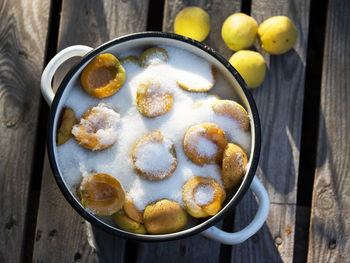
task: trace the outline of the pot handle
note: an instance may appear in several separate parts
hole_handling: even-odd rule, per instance
[[[41,90],[43,97],[50,107],[54,97],[54,93],[52,89],[52,80],[55,73],[59,66],[72,57],[79,56],[84,56],[93,49],[87,46],[81,45],[75,45],[66,48],[62,50],[52,58],[45,68],[42,74],[41,79]]]
[[[259,205],[258,210],[254,218],[248,226],[241,230],[237,232],[233,233],[226,232],[214,226],[207,229],[200,234],[206,237],[227,245],[233,245],[241,243],[245,241],[257,232],[261,228],[265,221],[268,215],[269,209],[269,198],[266,190],[262,184],[255,175],[251,184],[250,188],[256,195],[259,201]]]

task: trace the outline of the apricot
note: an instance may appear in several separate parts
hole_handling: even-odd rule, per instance
[[[192,38],[200,42],[204,40],[208,35],[210,31],[210,18],[208,13],[204,10],[198,7],[194,6],[190,6],[183,9],[176,15],[174,23],[174,32],[177,34]]]
[[[82,117],[79,123],[73,126],[72,133],[80,144],[86,148],[93,150],[103,150],[108,148],[114,144],[117,140],[117,129],[120,119],[120,115],[112,109],[108,108],[106,105],[102,103],[98,105],[87,110]]]
[[[97,173],[99,174],[94,174],[84,177],[81,183],[79,188],[82,205],[87,209],[93,213],[97,215],[106,216],[111,215],[117,212],[122,208],[124,203],[125,197],[124,191],[119,181],[111,175],[102,173]]]
[[[163,63],[167,62],[169,57],[168,56],[168,52],[164,49],[160,47],[152,47],[147,49],[140,55],[139,60],[139,65],[144,68],[150,66],[148,65]]]
[[[215,113],[221,115],[227,116],[232,118],[238,121],[240,128],[245,131],[248,131],[250,124],[250,120],[247,112],[241,105],[234,101],[230,100],[218,100],[212,104],[212,108]]]
[[[257,36],[258,25],[255,19],[243,13],[236,13],[229,16],[225,21],[222,27],[221,34],[222,38],[226,44],[229,48],[235,51],[246,49],[252,46]]]
[[[143,217],[144,217],[144,224],[148,233],[153,234],[165,234],[170,233],[177,232],[183,229],[187,223],[188,217],[186,212],[177,202],[166,199],[162,199],[146,206]]]
[[[216,80],[216,74],[215,70],[213,66],[211,66],[211,75],[209,81],[206,79],[193,78],[191,77],[184,78],[177,80],[177,83],[179,87],[185,90],[192,92],[206,92],[210,90],[214,87]]]
[[[258,29],[259,42],[260,42],[263,49],[270,54],[277,55],[285,53],[292,49],[296,42],[298,33],[297,29],[291,19],[285,16],[274,16],[267,19],[261,23]]]
[[[177,161],[175,149],[174,144],[169,138],[163,136],[158,130],[139,139],[135,145],[132,150],[132,158],[134,166],[137,172],[143,177],[150,180],[162,180],[170,176],[176,169],[177,165]]]
[[[114,214],[113,215],[113,219],[117,226],[122,230],[133,233],[140,234],[147,234],[146,227],[145,229],[144,225],[132,219],[123,213],[123,212],[120,211]]]
[[[104,98],[112,95],[120,89],[124,82],[126,77],[124,68],[116,57],[111,54],[107,53],[105,54],[101,54],[97,56],[87,64],[87,65],[83,70],[81,77],[81,82],[83,87],[91,96],[99,98]]]
[[[73,126],[77,123],[77,120],[74,112],[73,109],[72,109],[68,107],[64,107],[62,111],[62,115],[61,122],[57,131],[56,138],[56,142],[57,146],[59,146],[63,144],[67,141],[73,136],[72,134],[72,130]]]
[[[220,127],[213,123],[203,123],[190,127],[186,132],[184,138],[184,151],[191,161],[198,165],[202,165],[212,163],[217,163],[221,162],[222,158],[222,154],[227,144],[227,140],[224,133]]]
[[[122,65],[127,63],[131,63],[139,65],[138,64],[139,58],[135,56],[131,56],[133,55],[129,56],[119,59],[119,60]]]
[[[222,178],[223,184],[226,189],[231,189],[241,181],[244,175],[246,166],[248,161],[247,155],[243,149],[239,146],[233,143],[228,143],[223,154],[222,169]]]
[[[259,53],[254,51],[248,50],[240,50],[233,54],[229,60],[229,62],[238,72],[242,77],[247,85],[250,89],[256,88],[262,84],[265,78],[266,72],[266,67],[264,57]]]
[[[219,183],[215,179],[197,176],[194,176],[187,181],[183,187],[183,199],[187,212],[192,216],[197,218],[201,218],[214,215],[220,210],[225,197],[224,191]]]
[[[149,117],[156,117],[162,115],[166,113],[171,109],[173,102],[173,97],[171,92],[167,90],[162,87],[161,83],[154,80],[147,80],[143,82],[138,86],[136,97],[137,105],[139,110],[144,116]]]
[[[130,218],[135,221],[139,223],[143,223],[143,213],[136,208],[133,201],[127,193],[125,200],[123,208],[125,214]]]

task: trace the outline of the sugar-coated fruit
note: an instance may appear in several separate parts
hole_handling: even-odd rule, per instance
[[[168,56],[168,52],[164,49],[163,48],[154,46],[155,47],[151,47],[143,51],[139,58],[139,64],[140,66],[145,68],[146,67],[153,64],[157,64],[162,63],[168,61],[169,57]]]
[[[84,114],[80,120],[79,124],[74,125],[72,129],[72,133],[75,137],[79,144],[90,150],[103,150],[108,148],[112,146],[117,140],[117,135],[118,135],[116,130],[119,123],[120,118],[120,114],[105,105],[106,104],[101,103],[96,106],[89,108]]]
[[[170,176],[176,169],[177,165],[177,161],[175,147],[173,142],[168,138],[163,136],[160,131],[155,131],[139,139],[134,146],[132,150],[132,159],[134,166],[135,170],[144,178],[150,180],[162,180]]]
[[[198,124],[190,127],[186,132],[184,138],[184,150],[189,159],[194,163],[201,166],[211,163],[217,163],[221,162],[222,158],[222,154],[225,147],[226,147],[227,141],[225,134],[220,127],[213,123],[206,122],[204,123]]]
[[[247,111],[238,103],[232,100],[222,100],[220,99],[212,104],[212,108],[215,113],[219,115],[222,115],[227,116],[236,120],[239,124],[241,129],[247,132],[250,126],[250,120]]]
[[[155,80],[146,80],[139,85],[137,89],[136,97],[137,107],[142,114],[147,117],[156,117],[167,113],[171,109],[173,102],[173,98],[172,93],[167,90],[162,83]]]
[[[183,187],[183,199],[187,212],[192,216],[197,218],[201,218],[211,216],[216,214],[220,209],[225,196],[224,192],[220,184],[213,178],[209,178],[197,176],[194,176],[187,181]],[[203,192],[198,194],[199,198],[196,199],[196,191],[201,190],[200,188],[204,188],[202,190]],[[206,194],[212,196],[202,196]],[[201,199],[203,200],[196,200]]]

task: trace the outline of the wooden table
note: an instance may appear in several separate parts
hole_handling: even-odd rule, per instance
[[[37,0],[1,0],[0,5],[0,188],[0,262],[235,262],[350,262],[350,73],[350,0],[282,0],[183,1],[179,0],[156,1],[120,0],[63,0],[53,1]],[[65,47],[75,44],[83,44],[95,47],[108,40],[130,33],[148,30],[162,31],[172,31],[175,16],[184,6],[199,5],[211,15],[211,33],[205,42],[228,59],[232,54],[221,39],[220,32],[223,21],[230,14],[241,11],[251,15],[260,23],[272,15],[288,15],[295,23],[300,34],[295,48],[284,55],[271,56],[262,51],[258,44],[254,45],[265,57],[268,70],[267,76],[262,86],[252,91],[259,110],[262,126],[262,151],[257,174],[267,189],[271,200],[270,212],[267,222],[259,232],[241,245],[225,246],[198,235],[181,240],[164,243],[139,243],[122,240],[98,230],[82,219],[64,199],[53,178],[45,151],[46,124],[49,109],[41,97],[39,83],[42,69],[54,54]],[[233,212],[217,225],[228,231],[239,230],[249,222],[257,210],[257,202],[249,191]],[[56,88],[72,61],[58,72],[54,84]]]

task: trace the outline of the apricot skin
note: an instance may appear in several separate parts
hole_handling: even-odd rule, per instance
[[[144,226],[138,222],[135,221],[123,213],[118,212],[113,215],[113,219],[117,226],[121,229],[128,232],[139,234],[147,234],[147,232]]]
[[[148,233],[153,234],[165,234],[170,233],[177,232],[183,229],[187,223],[188,218],[187,214],[183,208],[177,203],[166,199],[162,199],[155,202],[147,206],[144,212],[144,223]]]
[[[226,147],[223,155],[222,170],[222,178],[223,184],[226,189],[231,189],[241,181],[244,175],[246,166],[248,161],[247,156],[244,150],[239,146],[233,143],[229,143]]]
[[[56,140],[57,146],[59,146],[63,144],[67,141],[73,136],[71,132],[72,132],[72,128],[77,122],[77,120],[74,112],[73,109],[69,108],[70,107],[66,107],[64,108],[63,109],[63,113],[62,117],[61,124],[57,131]]]
[[[125,214],[130,218],[135,221],[139,223],[143,223],[143,213],[136,208],[132,200],[128,198],[128,195],[126,195],[126,197],[123,209]]]

